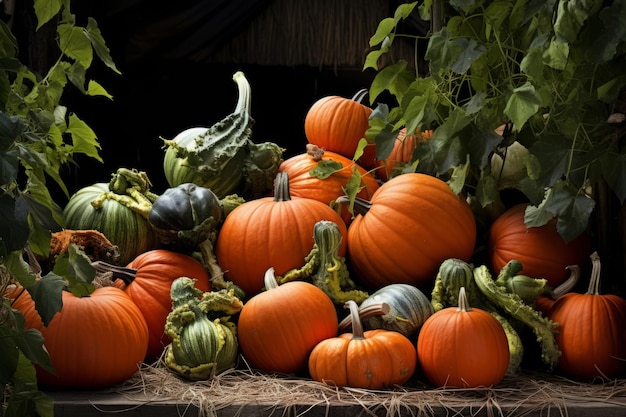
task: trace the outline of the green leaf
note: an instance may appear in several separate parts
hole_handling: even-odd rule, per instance
[[[424,57],[430,62],[432,74],[436,74],[451,67],[459,58],[459,57],[463,52],[464,45],[460,38],[452,38],[452,35],[446,27],[441,30],[430,37],[427,49]],[[467,40],[465,40],[466,46],[467,44]]]
[[[513,7],[512,1],[502,0],[497,0],[488,5],[484,12],[484,20],[486,31],[486,38],[489,39],[492,32],[494,31],[499,33],[500,29],[504,22],[509,16]]]
[[[389,17],[381,20],[379,23],[375,33],[369,40],[369,46],[372,47],[377,45],[383,42],[395,29],[396,25],[396,21],[393,18]]]
[[[90,68],[93,58],[93,49],[90,40],[86,35],[83,28],[77,27],[71,24],[61,24],[57,27],[57,31],[59,38],[59,46],[62,52],[67,56],[77,61],[83,68]]]
[[[105,65],[116,73],[121,74],[121,73],[117,68],[110,54],[110,51],[106,45],[104,38],[102,36],[96,21],[93,18],[89,17],[87,26],[85,30],[85,34],[90,41],[94,51],[96,52],[96,54]]]
[[[576,41],[579,32],[590,15],[597,12],[602,4],[602,0],[569,0],[558,2],[558,7],[554,26],[555,34],[572,43]]]
[[[483,170],[479,179],[477,183],[476,192],[476,197],[483,208],[492,203],[499,200],[499,192],[496,179],[491,175],[486,173],[488,171]]]
[[[73,153],[82,153],[101,162],[103,162],[99,154],[99,150],[101,147],[97,139],[95,132],[84,122],[74,114],[71,114],[69,118],[69,125],[67,131],[71,134],[73,145]]]
[[[626,75],[622,75],[614,78],[600,86],[597,88],[598,99],[605,103],[610,104],[615,102],[618,98],[620,93],[626,85]]]
[[[478,59],[483,54],[486,52],[486,47],[477,43],[474,39],[468,40],[463,38],[454,41],[460,45],[461,45],[461,51],[456,60],[450,67],[451,70],[457,73],[462,74],[466,73],[474,61]]]
[[[544,68],[543,51],[541,47],[534,47],[530,48],[520,63],[520,69],[531,78],[536,85],[541,84],[544,79]]]
[[[318,162],[317,166],[313,168],[309,171],[309,175],[322,179],[325,179],[329,177],[334,173],[343,169],[343,165],[339,162],[335,161],[331,159],[323,159]]]
[[[543,137],[532,146],[529,150],[539,163],[541,170],[538,180],[539,184],[543,184],[546,186],[552,186],[563,177],[566,172],[569,160],[571,144],[567,139],[560,136],[551,135]]]
[[[49,21],[58,14],[61,8],[63,1],[61,0],[34,0],[34,7],[35,13],[37,17],[38,22],[36,30],[40,29],[43,25]]]
[[[567,64],[569,55],[569,44],[560,40],[556,38],[552,38],[547,48],[543,51],[542,57],[544,64],[554,69],[559,70],[564,70]]]
[[[600,10],[599,17],[602,24],[601,30],[596,29],[601,25],[595,25],[589,28],[590,34],[593,40],[591,47],[587,49],[589,59],[595,63],[608,63],[618,52],[626,40],[626,25],[623,24],[626,20],[626,6],[623,1],[616,1]]]
[[[32,271],[28,263],[24,260],[22,249],[9,253],[4,259],[5,265],[20,284],[26,288],[34,284],[36,280],[36,275]]]
[[[64,278],[69,284],[69,290],[76,296],[80,297],[90,295],[94,289],[92,282],[96,274],[95,268],[92,266],[90,258],[86,255],[84,251],[74,244],[70,244],[67,252],[62,255],[57,255],[56,262],[52,272]]]
[[[396,97],[398,101],[401,101],[404,93],[408,88],[415,76],[411,72],[407,70],[407,62],[402,60],[401,60],[391,65],[387,66],[377,73],[372,82],[369,93],[370,101],[373,104],[380,94],[386,90],[387,90]]]
[[[16,181],[18,176],[19,167],[18,150],[11,150],[6,152],[0,152],[0,185],[7,185]]]
[[[391,125],[385,125],[385,127],[379,131],[375,138],[376,150],[376,160],[386,160],[392,152],[398,132],[393,130]]]
[[[2,248],[8,252],[20,250],[26,245],[29,234],[28,224],[26,220],[27,213],[21,213],[17,207],[15,199],[6,193],[0,196],[0,243]]]
[[[50,272],[38,280],[32,285],[26,288],[35,303],[35,308],[42,319],[43,324],[47,326],[57,312],[61,311],[63,304],[61,295],[65,285],[65,280],[57,274]]]
[[[359,159],[363,154],[365,149],[369,144],[369,143],[366,138],[361,138],[358,143],[354,154],[352,159],[355,161]]]
[[[521,130],[524,125],[530,117],[537,113],[541,104],[541,99],[534,87],[530,82],[526,82],[525,84],[514,89],[507,102],[504,112],[511,120],[514,125],[513,129],[517,131]]]
[[[468,156],[465,163],[457,165],[453,168],[452,173],[450,178],[447,182],[450,187],[455,194],[459,195],[462,191],[465,185],[466,180],[470,169],[470,159],[468,154]]]

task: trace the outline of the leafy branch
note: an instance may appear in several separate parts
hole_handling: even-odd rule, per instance
[[[626,8],[621,1],[603,2],[599,0],[477,0],[448,2],[443,26],[430,34],[424,57],[429,63],[429,76],[422,77],[404,60],[397,60],[382,68],[378,66],[380,56],[391,54],[399,23],[415,12],[426,20],[445,3],[440,0],[426,0],[419,7],[417,2],[399,5],[393,17],[382,20],[369,43],[374,50],[367,56],[364,68],[377,71],[370,88],[370,102],[386,90],[396,99],[395,107],[379,104],[371,119],[367,137],[377,143],[377,159],[386,159],[399,128],[406,127],[408,135],[416,130],[435,129],[432,139],[416,148],[409,169],[442,177],[458,192],[462,191],[477,199],[483,207],[498,203],[503,186],[499,171],[492,171],[491,161],[495,154],[506,159],[509,146],[516,142],[529,150],[522,158],[525,175],[512,186],[523,192],[533,206],[526,213],[526,225],[539,226],[558,216],[558,230],[565,240],[571,240],[586,230],[595,202],[587,191],[600,181],[606,182],[622,204],[626,198],[626,156],[622,145],[624,131],[611,122],[626,85],[626,30],[619,22],[626,18]],[[495,130],[506,125],[503,133]]]
[[[37,31],[45,24],[56,24],[56,43],[58,47],[58,58],[45,74],[38,74],[18,59],[18,43],[7,24],[0,21],[0,299],[0,347],[3,359],[0,368],[0,383],[5,401],[1,408],[3,416],[38,415],[44,417],[53,415],[52,399],[37,390],[34,363],[51,370],[50,360],[43,346],[43,339],[38,331],[25,329],[23,314],[11,308],[9,294],[17,288],[23,288],[29,292],[44,323],[49,323],[62,306],[61,292],[66,288],[76,294],[90,293],[95,271],[82,251],[71,248],[69,253],[59,258],[56,266],[43,277],[34,255],[46,258],[50,251],[51,233],[62,228],[62,209],[54,202],[46,184],[52,179],[67,196],[68,191],[61,177],[60,168],[74,162],[73,155],[82,154],[101,162],[100,147],[96,134],[79,116],[61,104],[64,90],[71,84],[85,95],[112,98],[101,84],[87,78],[86,73],[96,56],[110,69],[119,74],[95,20],[89,18],[86,27],[78,26],[70,8],[70,0],[34,0],[34,9],[38,22]]]

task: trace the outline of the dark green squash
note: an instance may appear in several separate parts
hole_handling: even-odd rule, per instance
[[[185,230],[190,230],[204,222],[207,218],[212,217],[215,223],[220,222],[223,216],[223,211],[219,198],[210,189],[196,185],[192,183],[185,183],[172,188],[169,188],[158,197],[154,202],[149,214],[149,220],[152,225],[161,229],[178,231]]]

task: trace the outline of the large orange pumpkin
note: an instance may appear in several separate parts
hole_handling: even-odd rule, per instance
[[[284,161],[279,167],[279,171],[289,174],[289,188],[291,197],[307,197],[328,204],[345,194],[344,189],[352,176],[355,168],[361,175],[361,181],[362,190],[356,195],[361,198],[369,199],[378,188],[379,184],[375,177],[353,161],[338,153],[327,151],[320,151],[324,154],[319,159],[308,153],[298,154]],[[318,166],[319,160],[337,162],[343,167],[326,178],[321,178],[311,175],[310,171]],[[346,206],[342,206],[341,216],[346,224],[350,223],[352,216]]]
[[[157,249],[142,253],[129,263],[126,268],[117,268],[109,265],[108,267],[119,272],[114,272],[115,286],[124,290],[131,298],[141,311],[147,323],[149,330],[149,343],[145,360],[149,362],[158,358],[171,340],[164,332],[164,328],[167,317],[172,307],[170,292],[172,282],[176,279],[183,276],[196,279],[196,287],[203,292],[211,291],[211,283],[208,273],[202,263],[188,255],[165,249]]]
[[[287,172],[278,172],[276,179],[274,196],[251,200],[240,205],[227,215],[219,232],[215,248],[216,259],[224,272],[226,278],[238,286],[250,297],[260,292],[263,287],[264,275],[268,268],[273,267],[277,275],[281,275],[292,269],[303,266],[305,262],[304,258],[309,254],[314,245],[313,232],[315,224],[321,220],[333,221],[338,225],[343,238],[339,251],[339,256],[345,256],[346,252],[347,230],[342,218],[327,204],[308,198],[291,197],[289,191],[289,178]]]
[[[527,227],[524,222],[525,211],[528,204],[522,203],[511,207],[497,218],[490,227],[488,242],[488,249],[491,266],[494,271],[499,271],[511,260],[519,260],[523,267],[522,274],[535,278],[544,278],[548,280],[548,286],[555,287],[562,283],[569,276],[568,265],[585,265],[591,252],[591,242],[587,234],[583,234],[567,244],[557,231],[555,219],[540,227]]]
[[[148,343],[148,328],[140,310],[123,290],[113,287],[101,287],[92,292],[90,296],[78,297],[64,290],[62,294],[63,307],[52,319],[48,325],[44,326],[31,298],[27,291],[23,291],[13,302],[12,307],[25,315],[25,327],[39,330],[42,334],[54,368],[55,375],[37,367],[37,381],[42,386],[53,388],[92,389],[106,388],[125,381],[138,371],[147,351]]]
[[[361,103],[364,90],[360,90],[352,99],[334,95],[324,97],[318,100],[311,106],[306,114],[304,128],[307,141],[328,151],[336,152],[352,160],[360,140],[365,137],[365,133],[369,128],[369,118],[372,112],[371,108]],[[363,154],[357,161],[360,165],[369,170],[377,167],[378,163],[375,158],[376,154],[376,148],[374,143],[370,143],[366,147]]]
[[[460,287],[458,307],[450,307],[440,310],[429,317],[425,322],[418,335],[417,346],[418,361],[423,372],[429,381],[437,387],[458,387],[462,388],[497,385],[502,379],[508,369],[510,358],[507,336],[500,322],[488,312],[477,308],[472,308],[467,301],[464,287]]]
[[[394,172],[397,166],[399,169],[412,161],[413,153],[418,144],[428,141],[432,137],[433,131],[429,130],[424,132],[418,131],[410,135],[406,135],[406,128],[401,128],[394,142],[394,145],[389,155],[384,161],[380,168],[375,171],[377,176],[382,180],[385,181],[394,176],[399,174]]]
[[[562,353],[558,363],[559,368],[570,376],[585,378],[597,377],[602,378],[612,378],[623,374],[626,370],[626,299],[614,294],[600,294],[600,259],[595,251],[592,255],[592,271],[588,291],[584,294],[572,292],[567,293],[559,297],[549,310],[548,315],[552,320],[558,323],[556,339]]]
[[[240,349],[247,362],[254,368],[270,372],[295,373],[306,370],[308,358],[314,347],[320,342],[337,334],[338,319],[334,303],[319,287],[304,281],[290,281],[279,286],[276,281],[273,269],[269,268],[264,276],[265,291],[257,294],[246,302],[239,314],[237,332]]]
[[[476,224],[469,204],[462,198],[454,194],[444,181],[429,175],[418,173],[407,173],[393,178],[379,187],[371,199],[369,208],[353,220],[348,229],[348,260],[357,277],[370,289],[376,289],[392,283],[404,283],[422,287],[430,285],[435,279],[439,266],[445,259],[456,258],[468,261],[473,253],[476,237]]]

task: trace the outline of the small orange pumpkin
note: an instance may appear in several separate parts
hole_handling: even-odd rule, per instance
[[[540,227],[527,227],[524,221],[527,203],[522,203],[509,208],[494,221],[490,227],[488,241],[488,251],[492,270],[500,271],[509,261],[514,259],[520,261],[523,266],[522,274],[536,278],[546,278],[550,287],[558,287],[570,274],[566,268],[570,265],[585,265],[591,250],[591,242],[588,234],[582,234],[567,244],[557,231],[555,219]]]
[[[369,128],[369,118],[373,110],[360,102],[368,90],[361,90],[350,99],[335,95],[327,96],[316,101],[309,109],[306,115],[304,124],[305,134],[308,142],[326,150],[338,153],[352,160],[360,140],[365,137],[365,133]],[[363,154],[357,161],[364,168],[370,170],[377,167],[379,163],[375,160],[376,152],[375,143],[369,143],[365,148]]]
[[[338,386],[372,389],[382,389],[404,384],[413,376],[417,365],[417,360],[415,346],[407,337],[397,331],[382,329],[364,331],[359,314],[359,308],[355,301],[350,300],[346,304],[350,311],[352,327],[352,333],[344,333],[336,337],[325,339],[315,346],[309,357],[308,363],[310,375],[314,380]]]
[[[431,383],[438,387],[452,387],[467,388],[496,385],[502,380],[508,368],[510,359],[507,336],[500,322],[488,312],[478,308],[472,308],[467,301],[466,288],[460,287],[458,307],[450,307],[437,311],[426,320],[419,333],[417,343],[417,354],[419,363],[424,374]]]
[[[338,255],[346,256],[347,227],[341,217],[327,204],[308,198],[291,197],[289,190],[289,175],[285,172],[278,172],[276,179],[274,196],[250,200],[238,206],[225,218],[218,235],[215,248],[216,259],[228,279],[238,286],[250,297],[262,291],[265,271],[271,267],[275,269],[277,275],[282,275],[292,269],[301,267],[314,245],[313,230],[316,223],[321,220],[333,221],[339,226],[342,240]]]
[[[250,298],[244,305],[239,314],[237,330],[239,346],[244,357],[252,367],[269,372],[296,373],[306,369],[308,358],[314,347],[321,341],[336,335],[338,323],[337,313],[333,301],[318,287],[306,281],[290,281],[279,286],[276,281],[273,268],[269,268],[265,273],[264,280],[266,290]]]
[[[308,152],[296,155],[282,162],[279,168],[280,172],[286,172],[289,176],[289,188],[291,197],[303,197],[317,200],[328,205],[339,197],[345,194],[344,189],[353,174],[353,169],[357,169],[361,176],[361,190],[357,196],[368,200],[379,187],[378,182],[374,176],[352,160],[338,153],[319,149],[319,155],[313,155]],[[318,166],[320,160],[338,162],[343,168],[326,178],[321,178],[311,175],[310,171]],[[352,217],[346,206],[342,206],[341,215],[346,225],[350,223]]]
[[[600,294],[600,282],[601,268],[599,255],[595,252],[591,255],[592,263],[592,270],[588,291],[584,294],[570,292],[558,297],[548,312],[549,318],[558,323],[557,343],[562,352],[558,365],[560,369],[571,376],[583,378],[604,377],[611,378],[622,374],[626,369],[626,299],[614,294]]]

